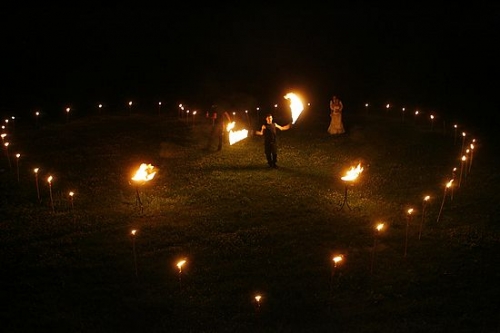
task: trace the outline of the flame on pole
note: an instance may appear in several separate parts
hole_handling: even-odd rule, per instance
[[[182,290],[182,267],[186,264],[187,260],[185,259],[181,259],[183,260],[178,261],[176,265],[178,269],[179,286]]]
[[[132,238],[133,256],[134,260],[134,264],[136,279],[138,276],[138,268],[137,263],[136,246],[135,244],[137,231],[136,229],[132,229],[130,234]]]
[[[140,207],[142,213],[143,209],[143,206],[140,198],[139,191],[139,185],[142,185],[149,181],[153,179],[156,174],[155,167],[150,164],[142,163],[134,175],[134,176],[130,179],[136,183],[136,202]]]
[[[406,259],[407,254],[408,240],[409,230],[409,226],[412,220],[413,208],[409,208],[407,211],[407,220],[405,238],[404,256]]]
[[[51,204],[52,212],[55,212],[54,201],[53,202],[52,187],[52,183],[53,177],[51,176],[50,175],[47,179],[48,185],[49,183],[50,200]]]
[[[436,222],[439,222],[440,218],[444,205],[446,197],[447,190],[452,187],[452,182],[453,184],[454,179],[451,179],[446,185],[444,189],[444,193],[443,198],[441,205]]]
[[[294,124],[302,112],[304,108],[303,104],[301,100],[298,95],[295,94],[290,92],[285,95],[284,98],[290,100],[290,105],[292,116],[292,124]]]
[[[377,238],[382,230],[384,229],[385,225],[384,223],[379,223],[375,228],[376,231],[374,235],[374,241],[372,251],[372,255],[370,269],[370,274],[374,273],[373,272],[374,263],[376,250],[377,242]]]
[[[38,176],[39,168],[34,168],[35,179],[36,185],[37,195],[38,201],[40,204],[41,200],[39,187],[39,183]]]
[[[356,167],[352,167],[346,172],[345,176],[344,176],[340,178],[344,181],[354,181],[358,178],[359,174],[364,170],[363,166],[362,168],[360,162]]]
[[[422,230],[425,218],[426,208],[427,204],[430,199],[430,197],[431,196],[427,195],[423,198],[422,210],[421,217],[421,221],[419,231],[419,241],[421,238]]]
[[[339,210],[341,210],[344,206],[345,204],[351,211],[351,208],[348,203],[347,201],[348,195],[348,183],[352,183],[358,178],[359,174],[363,171],[363,166],[362,168],[360,162],[356,167],[352,167],[346,172],[345,176],[341,177],[345,184],[344,199],[344,200],[341,204]]]
[[[258,317],[260,313],[261,304],[263,296],[260,294],[254,295],[255,305],[256,303],[255,312]]]

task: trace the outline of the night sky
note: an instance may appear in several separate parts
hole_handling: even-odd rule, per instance
[[[55,107],[69,103],[95,103],[114,100],[118,103],[130,99],[177,101],[183,99],[205,106],[222,96],[247,95],[264,102],[283,97],[284,91],[300,89],[312,100],[327,105],[332,93],[339,95],[347,106],[362,105],[367,101],[419,107],[450,115],[483,121],[498,120],[497,84],[500,5],[468,6],[395,8],[372,5],[312,5],[308,4],[264,5],[234,3],[234,7],[219,5],[196,5],[185,2],[170,8],[111,6],[94,6],[66,8],[56,7],[20,8],[2,11],[0,18],[2,49],[0,112],[9,114],[46,106]]]

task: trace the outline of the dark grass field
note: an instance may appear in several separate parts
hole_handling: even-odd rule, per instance
[[[100,114],[39,124],[19,123],[9,136],[11,144],[2,156],[0,242],[2,301],[0,316],[3,332],[500,332],[500,241],[498,160],[491,140],[478,129],[459,128],[469,133],[464,142],[476,139],[472,165],[461,163],[462,136],[455,139],[451,124],[432,126],[424,120],[406,119],[385,110],[353,110],[344,117],[347,134],[337,137],[327,135],[328,117],[306,109],[292,129],[279,133],[279,170],[268,169],[264,155],[262,137],[252,136],[231,146],[227,142],[219,153],[214,145],[206,150],[211,125],[203,116],[190,123],[172,113],[163,115],[145,112]],[[129,180],[141,163],[151,163],[157,172],[152,181],[139,186]],[[340,177],[360,162],[364,170],[355,184],[346,187]],[[460,185],[444,191],[456,166],[455,185],[462,171]],[[344,260],[334,267],[332,257],[341,254]],[[181,259],[187,260],[180,273],[175,264]],[[375,226],[383,221],[387,227],[377,234]],[[430,195],[429,203],[424,206],[423,196]],[[38,201],[36,182],[38,178],[40,197]],[[53,176],[51,189],[46,177]],[[68,191],[76,192],[72,201]],[[410,218],[406,210],[415,209]],[[259,304],[253,297],[263,296]]]

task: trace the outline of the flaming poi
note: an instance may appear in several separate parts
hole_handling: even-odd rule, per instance
[[[294,124],[302,112],[304,108],[303,104],[301,100],[297,94],[289,92],[283,97],[290,100],[290,105],[292,116],[292,124]]]
[[[229,141],[230,145],[234,145],[233,144],[242,140],[248,137],[248,130],[246,129],[239,130],[235,131],[232,129],[234,129],[236,125],[235,121],[231,122],[226,126],[226,130],[229,134]]]

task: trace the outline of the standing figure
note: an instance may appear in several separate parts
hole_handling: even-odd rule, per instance
[[[231,119],[229,115],[226,111],[221,111],[214,105],[211,112],[210,118],[212,122],[212,126],[210,135],[207,146],[207,150],[211,149],[213,141],[217,140],[218,145],[217,146],[217,151],[221,151],[222,149],[225,129],[228,123],[230,123]]]
[[[281,131],[287,130],[291,127],[291,123],[284,126],[280,126],[279,124],[273,122],[273,116],[270,114],[266,114],[266,123],[262,125],[261,130],[254,133],[261,136],[264,135],[264,142],[265,154],[269,167],[278,168],[277,163],[278,150],[277,145],[277,133],[276,129],[283,130]]]
[[[331,119],[330,124],[328,128],[328,133],[332,135],[341,134],[345,133],[345,131],[342,120],[343,103],[337,96],[333,96],[332,100],[330,100],[330,115]]]

